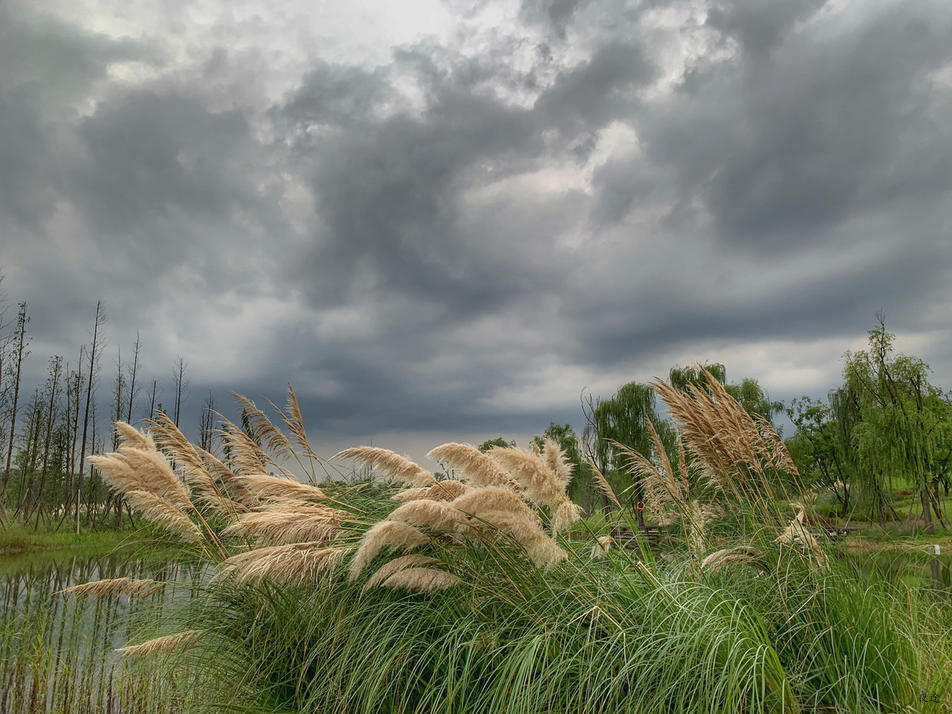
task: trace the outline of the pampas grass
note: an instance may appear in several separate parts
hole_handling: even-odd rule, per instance
[[[327,547],[321,542],[280,545],[254,549],[228,558],[220,564],[218,578],[229,578],[238,584],[259,583],[265,580],[284,585],[313,582],[322,574],[333,569],[351,549],[346,547]]]
[[[362,588],[363,592],[378,586],[394,574],[403,569],[414,567],[418,568],[433,565],[439,562],[436,558],[415,554],[411,554],[395,558],[386,563],[376,570],[367,580]]]
[[[399,570],[380,583],[380,587],[395,589],[403,589],[421,593],[429,593],[450,588],[460,584],[461,580],[456,576],[443,570],[421,567],[409,567]]]
[[[162,589],[163,585],[151,579],[136,579],[125,577],[99,580],[76,585],[60,590],[56,594],[88,595],[93,597],[114,596],[131,596],[146,597],[155,593]]]
[[[515,490],[519,488],[514,479],[491,458],[471,445],[452,442],[440,445],[428,452],[427,457],[446,465],[460,472],[460,480],[478,487],[501,487]]]
[[[399,521],[420,528],[425,528],[431,531],[442,533],[459,533],[465,530],[470,520],[461,511],[445,502],[432,500],[418,499],[403,504],[392,511],[386,520]]]
[[[148,655],[160,653],[165,654],[184,651],[194,646],[203,632],[199,630],[185,630],[175,633],[155,638],[139,644],[118,648],[116,652],[125,656]]]
[[[370,468],[378,467],[394,479],[412,487],[422,487],[435,485],[437,481],[433,475],[412,461],[389,450],[377,447],[361,446],[343,450],[331,457],[354,460]]]
[[[306,500],[319,500],[325,498],[325,494],[320,488],[286,478],[262,474],[252,474],[239,477],[238,482],[251,494],[259,499],[269,499],[282,498]]]
[[[395,494],[391,498],[396,501],[405,502],[422,499],[444,501],[451,501],[464,494],[473,490],[461,481],[448,479],[439,481],[432,486],[406,489]]]
[[[400,550],[408,550],[428,542],[429,538],[419,530],[411,525],[396,521],[384,520],[375,524],[364,533],[359,546],[349,565],[349,579],[353,580],[357,578],[370,562],[381,552],[385,549]]]
[[[235,534],[247,537],[255,537],[266,543],[275,544],[287,544],[305,542],[325,542],[334,537],[340,529],[341,520],[347,516],[346,512],[320,505],[300,502],[283,502],[237,516],[236,520],[222,531],[223,535]]]
[[[131,490],[123,494],[131,507],[147,520],[155,522],[171,533],[176,535],[186,542],[197,542],[203,539],[202,530],[181,510],[166,499],[143,490]]]

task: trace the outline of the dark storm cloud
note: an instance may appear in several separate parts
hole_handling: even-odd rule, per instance
[[[950,300],[947,227],[952,219],[952,8],[940,1],[835,7],[821,2],[611,2],[524,0],[510,26],[478,26],[488,2],[449,5],[465,22],[446,34],[392,47],[385,62],[350,61],[345,54],[291,57],[277,92],[266,64],[275,48],[228,47],[236,27],[219,26],[178,53],[145,31],[136,39],[110,39],[57,20],[0,8],[0,216],[8,293],[33,303],[38,340],[47,351],[70,352],[84,337],[97,296],[106,297],[115,347],[141,327],[159,365],[182,353],[193,366],[193,391],[239,389],[262,401],[293,381],[314,429],[360,436],[388,430],[536,430],[577,413],[577,391],[609,374],[631,379],[704,345],[843,340],[822,368],[835,376],[841,352],[883,307],[901,332],[939,331]],[[117,63],[144,66],[139,79],[115,79]],[[940,358],[936,372],[952,375],[952,365]]]

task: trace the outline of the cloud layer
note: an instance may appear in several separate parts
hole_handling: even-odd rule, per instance
[[[399,11],[365,4],[307,4],[277,12],[252,2],[188,4],[51,3],[41,11],[19,0],[0,0],[0,258],[8,299],[30,302],[36,352],[73,354],[84,337],[97,298],[107,301],[112,350],[142,330],[151,367],[161,377],[179,353],[189,362],[192,384],[275,398],[288,380],[294,383],[314,428],[332,439],[441,431],[478,434],[538,432],[552,419],[578,422],[578,392],[585,386],[606,395],[623,382],[663,373],[674,362],[720,358],[733,376],[755,375],[778,397],[824,391],[836,381],[843,350],[861,345],[875,310],[883,308],[907,346],[931,360],[939,380],[952,381],[948,326],[952,256],[952,9],[947,2],[697,1],[687,2],[448,2]]]

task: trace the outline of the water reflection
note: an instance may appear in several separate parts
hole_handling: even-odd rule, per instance
[[[137,558],[115,554],[97,557],[19,558],[0,560],[0,711],[10,714],[48,712],[171,712],[181,710],[170,697],[172,688],[114,653],[115,648],[138,640],[141,623],[154,622],[195,592],[203,579],[203,567],[163,557]],[[91,580],[123,577],[148,578],[169,584],[148,598],[122,596],[97,598],[57,595],[64,588]]]

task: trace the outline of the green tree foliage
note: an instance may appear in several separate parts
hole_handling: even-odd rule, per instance
[[[840,515],[846,516],[851,506],[852,488],[859,474],[853,447],[850,440],[855,419],[850,423],[846,408],[852,404],[846,397],[845,390],[835,390],[829,394],[827,403],[805,396],[794,399],[786,412],[797,430],[787,442],[788,449],[797,466],[805,486],[829,490],[835,497],[839,505]]]
[[[508,448],[516,447],[516,442],[513,440],[507,441],[501,437],[497,437],[497,438],[484,441],[478,448],[479,451],[485,453],[495,447]]]
[[[726,367],[720,363],[703,364],[703,369],[709,372],[723,385],[730,395],[740,403],[748,413],[760,415],[772,422],[773,416],[784,411],[782,402],[770,400],[768,395],[756,379],[748,377],[743,378],[740,383],[728,384],[726,378]],[[681,391],[686,391],[692,386],[704,389],[705,380],[702,370],[702,365],[696,366],[674,366],[669,372],[669,384]]]
[[[894,335],[886,330],[884,319],[880,314],[878,326],[869,332],[868,349],[847,356],[844,371],[846,387],[855,397],[860,420],[852,429],[852,439],[862,465],[884,483],[891,485],[899,478],[911,483],[918,491],[927,530],[932,530],[931,512],[934,508],[941,520],[937,487],[944,481],[948,484],[950,456],[952,452],[952,406],[939,389],[928,382],[929,366],[919,358],[894,352]]]

